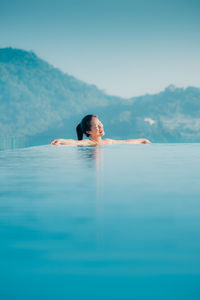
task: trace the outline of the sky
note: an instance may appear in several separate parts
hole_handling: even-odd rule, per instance
[[[99,89],[103,90],[108,94],[115,95],[127,98],[141,95],[158,93],[171,84],[180,87],[195,86],[200,88],[200,0],[99,0],[5,0],[0,0],[0,48],[11,47],[34,51],[38,56],[64,72],[90,84],[95,84]]]

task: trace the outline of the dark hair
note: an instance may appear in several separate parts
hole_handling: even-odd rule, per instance
[[[78,125],[76,128],[76,129],[78,140],[82,140],[83,138],[83,134],[85,134],[88,138],[89,134],[86,132],[89,131],[90,131],[91,127],[91,121],[93,117],[97,117],[97,116],[90,114],[92,115],[86,115]]]

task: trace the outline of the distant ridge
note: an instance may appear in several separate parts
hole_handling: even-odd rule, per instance
[[[168,86],[164,91],[154,95],[146,95],[129,99],[124,99],[119,97],[106,95],[103,91],[99,90],[96,86],[85,83],[72,76],[65,74],[59,70],[38,57],[35,53],[19,49],[7,48],[1,48],[0,54],[0,135],[4,137],[9,137],[13,136],[18,137],[31,136],[42,141],[44,137],[52,138],[57,137],[75,138],[75,127],[82,117],[86,114],[91,113],[98,114],[105,126],[106,136],[117,138],[130,138],[145,137],[150,139],[155,142],[200,142],[200,88],[193,87],[183,88],[178,88],[173,85]]]
[[[40,61],[42,60],[38,58],[34,52],[30,51],[30,52],[20,49],[16,49],[9,47],[7,48],[0,48],[0,62],[5,62],[7,63],[19,61],[21,60],[22,63],[27,62],[25,61],[31,62],[31,60],[36,61],[40,60]]]

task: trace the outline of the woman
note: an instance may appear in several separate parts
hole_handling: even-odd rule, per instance
[[[150,141],[146,139],[135,139],[121,140],[103,139],[101,138],[105,135],[103,125],[100,121],[97,116],[93,115],[88,115],[83,118],[81,122],[76,128],[77,133],[78,141],[70,139],[56,139],[51,142],[52,145],[64,145],[91,146],[111,145],[115,144],[150,144]],[[88,139],[83,139],[83,134],[90,138]]]

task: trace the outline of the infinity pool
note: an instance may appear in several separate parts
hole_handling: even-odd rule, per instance
[[[0,152],[0,300],[53,299],[121,300],[132,299],[175,299],[200,299],[200,144],[153,144],[151,145],[129,145],[94,147],[41,146]]]

